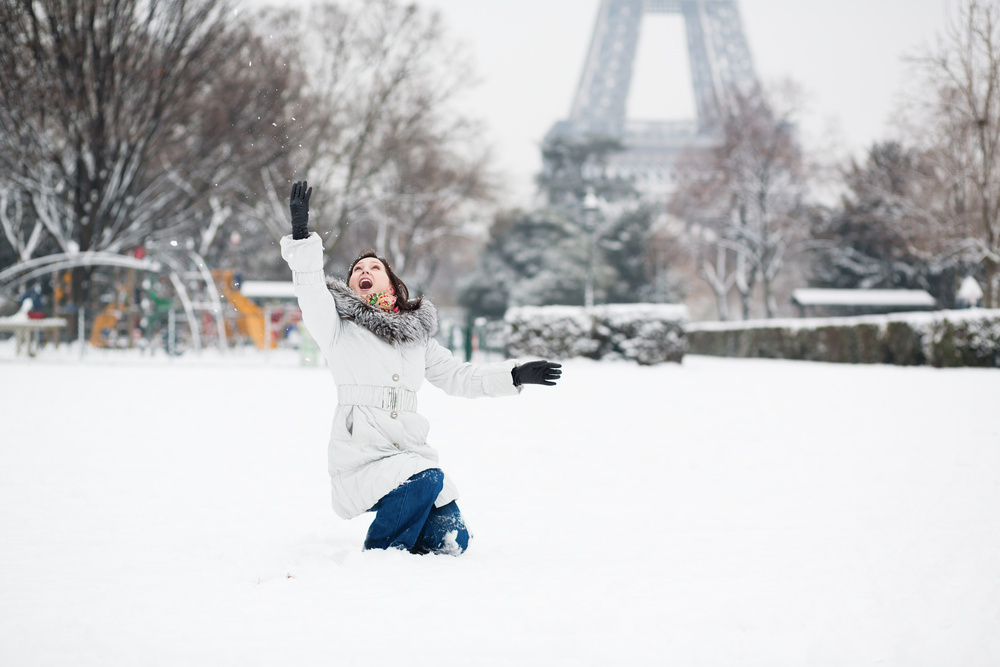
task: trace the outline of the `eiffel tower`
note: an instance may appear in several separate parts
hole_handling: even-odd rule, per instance
[[[633,178],[639,191],[655,198],[669,195],[672,179],[672,165],[683,150],[693,146],[711,146],[715,140],[716,122],[726,103],[727,92],[735,88],[747,90],[758,84],[735,0],[601,0],[587,55],[568,119],[557,122],[546,135],[546,140],[562,137],[577,139],[593,135],[620,139],[627,150],[612,157],[609,172],[614,175]],[[680,14],[684,18],[696,113],[696,118],[689,121],[639,121],[626,119],[626,104],[643,15],[657,13]]]

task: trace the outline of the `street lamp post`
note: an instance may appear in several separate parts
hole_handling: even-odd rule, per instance
[[[588,309],[594,306],[594,289],[597,230],[598,200],[592,188],[588,188],[583,203],[584,224],[589,235],[588,265],[585,288],[585,305]]]

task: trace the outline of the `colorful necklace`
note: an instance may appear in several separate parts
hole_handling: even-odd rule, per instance
[[[372,293],[368,297],[368,303],[372,306],[380,309],[386,312],[398,312],[399,308],[395,305],[396,301],[396,296],[387,292]]]

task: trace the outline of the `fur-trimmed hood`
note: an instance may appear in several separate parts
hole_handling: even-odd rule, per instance
[[[372,306],[356,293],[344,282],[335,278],[327,277],[326,284],[334,299],[340,319],[352,321],[390,344],[403,344],[419,342],[425,342],[438,332],[438,321],[436,308],[425,298],[417,309],[411,311],[387,312]]]

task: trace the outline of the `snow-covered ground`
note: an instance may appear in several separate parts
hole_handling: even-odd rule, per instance
[[[326,369],[299,367],[293,355],[183,358],[171,363],[94,353],[75,363],[71,353],[15,361],[9,340],[0,350],[0,665],[206,665],[439,665],[922,666],[996,667],[1000,653],[1000,372],[694,357],[658,367],[570,360],[556,388],[528,387],[521,397],[466,402],[427,386],[419,396],[445,467],[458,483],[475,541],[462,558],[360,551],[369,518],[342,522],[330,510],[324,446],[335,397]]]

